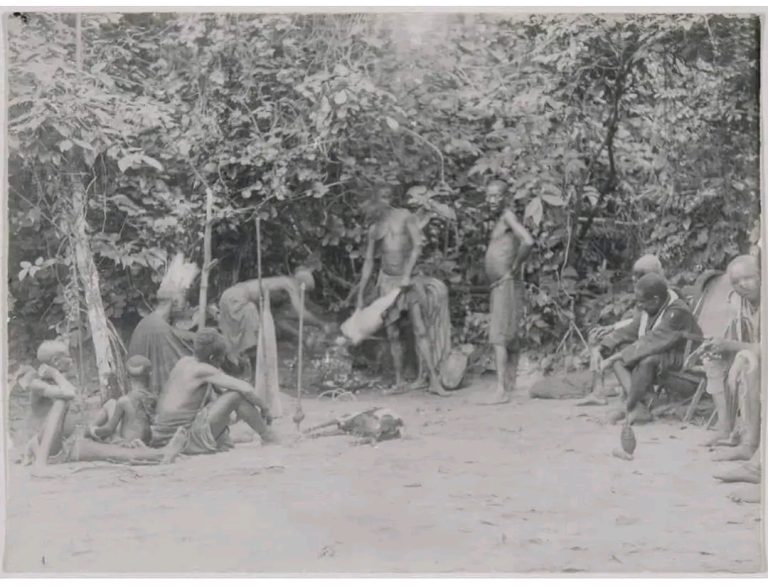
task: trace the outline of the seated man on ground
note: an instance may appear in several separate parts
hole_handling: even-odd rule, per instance
[[[664,277],[664,272],[660,260],[655,255],[647,254],[637,259],[633,265],[632,272],[632,281],[634,285],[635,283],[646,274],[653,273]],[[629,324],[635,316],[637,312],[633,309],[620,321],[613,324],[595,327],[590,333],[590,339],[593,341],[598,341],[617,329]],[[670,287],[670,291],[676,295]]]
[[[685,302],[672,296],[664,278],[651,272],[638,280],[635,286],[636,303],[641,311],[630,324],[611,333],[600,342],[598,349],[603,359],[601,369],[612,367],[627,397],[626,408],[615,414],[612,420],[617,421],[627,416],[630,422],[638,422],[649,419],[650,415],[641,401],[653,387],[658,378],[666,372],[682,369],[688,337],[697,338],[701,336],[701,331],[693,315]]]
[[[147,445],[151,438],[151,419],[154,413],[154,405],[155,401],[149,390],[151,363],[147,358],[136,354],[126,361],[126,369],[128,376],[128,392],[117,400],[111,399],[105,403],[93,425],[89,429],[89,436],[95,440],[135,446]]]
[[[76,426],[74,420],[69,413],[71,401],[76,397],[75,387],[70,383],[66,376],[71,374],[73,363],[67,346],[64,342],[51,340],[43,342],[37,349],[37,358],[41,365],[37,371],[32,370],[19,380],[21,387],[29,393],[29,409],[27,421],[28,429],[32,434],[24,448],[23,464],[31,464],[39,455],[41,459],[56,456],[62,451],[61,438],[70,435]],[[41,447],[49,419],[52,431],[45,440],[48,446]],[[46,454],[41,454],[44,449]]]
[[[589,332],[589,341],[592,347],[590,362],[590,369],[594,374],[598,373],[600,363],[602,359],[597,346],[598,342],[613,332],[630,324],[638,312],[636,308],[628,312],[629,316],[613,324],[596,327]],[[646,254],[636,260],[632,269],[632,280],[634,284],[646,274],[653,273],[664,277],[663,268],[659,259],[654,255]],[[606,392],[598,382],[597,378],[593,375],[593,379],[589,395],[576,404],[580,406],[607,405]],[[679,296],[670,288],[670,296],[674,299]]]
[[[145,448],[127,448],[101,444],[85,438],[86,428],[67,421],[70,404],[76,396],[76,389],[64,374],[70,371],[73,364],[65,344],[58,341],[45,341],[39,347],[37,355],[42,365],[36,374],[31,374],[21,383],[30,393],[30,419],[35,435],[26,446],[23,464],[35,462],[37,466],[56,463],[79,461],[100,460],[127,463],[151,464],[163,462],[172,462],[179,452],[182,444],[187,441],[182,430],[164,450],[156,450]]]
[[[709,444],[735,447],[717,455],[714,460],[747,460],[753,457],[759,446],[761,421],[760,368],[760,323],[759,314],[760,292],[760,273],[758,261],[754,256],[744,255],[735,258],[729,265],[727,270],[734,292],[734,315],[726,338],[716,338],[706,342],[702,353],[707,357],[703,363],[707,374],[707,391],[713,396],[718,416],[718,431]]]
[[[152,447],[163,447],[179,428],[188,431],[188,441],[183,450],[184,454],[206,454],[228,449],[232,446],[228,433],[231,417],[234,413],[260,435],[264,442],[272,442],[274,438],[267,425],[272,421],[269,412],[252,387],[242,380],[225,374],[219,367],[226,356],[226,345],[223,337],[214,328],[204,328],[195,335],[195,356],[181,358],[172,370],[165,388],[159,398],[154,422],[152,426]],[[219,394],[212,387],[229,390]]]

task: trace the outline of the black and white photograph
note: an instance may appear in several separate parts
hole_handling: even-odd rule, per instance
[[[764,234],[761,199],[761,14],[747,9],[614,10],[297,8],[61,8],[3,11],[4,66],[3,349],[4,544],[2,573],[7,576],[240,575],[267,576],[765,576],[763,453],[766,405],[760,333]]]

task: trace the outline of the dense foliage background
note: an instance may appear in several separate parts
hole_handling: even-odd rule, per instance
[[[549,351],[577,344],[586,324],[614,319],[630,303],[621,277],[639,253],[656,252],[676,281],[691,282],[701,268],[722,268],[730,257],[748,248],[759,215],[758,174],[758,19],[712,15],[566,16],[421,15],[83,14],[28,14],[27,23],[12,18],[9,24],[9,337],[12,354],[23,354],[50,331],[71,332],[81,323],[84,300],[73,272],[71,233],[66,228],[75,192],[85,220],[107,316],[124,336],[152,306],[167,255],[180,249],[201,263],[207,187],[214,193],[213,253],[219,262],[211,269],[209,299],[214,300],[231,283],[256,276],[255,218],[263,218],[265,274],[287,272],[315,252],[324,264],[314,301],[336,311],[360,273],[363,232],[359,202],[378,183],[394,185],[400,205],[432,215],[422,269],[449,282],[455,335],[461,341],[483,341],[482,316],[487,307],[481,261],[495,215],[484,193],[490,181],[504,180],[538,242],[526,269],[531,301],[526,318],[529,348]]]

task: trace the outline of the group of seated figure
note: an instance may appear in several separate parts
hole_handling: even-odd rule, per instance
[[[715,477],[725,482],[749,483],[753,485],[730,495],[736,501],[759,502],[761,413],[760,360],[760,267],[757,255],[739,255],[728,264],[725,278],[729,283],[727,301],[717,311],[727,307],[723,331],[703,334],[698,315],[706,288],[686,296],[667,284],[658,257],[647,255],[637,260],[632,269],[636,307],[633,316],[614,325],[595,328],[590,335],[593,370],[614,373],[620,385],[623,407],[610,415],[611,422],[625,420],[630,424],[646,423],[651,417],[648,405],[660,389],[675,387],[675,381],[685,384],[687,379],[674,376],[690,370],[705,378],[705,388],[715,405],[716,431],[704,444],[715,452],[714,461],[745,461],[739,468],[716,473]],[[605,390],[598,385],[580,405],[606,405]]]

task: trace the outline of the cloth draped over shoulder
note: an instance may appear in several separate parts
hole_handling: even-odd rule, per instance
[[[140,321],[133,333],[129,342],[128,351],[129,356],[141,355],[149,359],[152,365],[152,369],[150,377],[150,391],[156,398],[161,393],[172,369],[180,357],[193,355],[192,342],[187,340],[186,333],[171,326],[159,315],[152,313]]]
[[[600,344],[600,348],[611,353],[621,348],[620,354],[623,362],[630,367],[650,355],[668,354],[674,357],[673,364],[681,364],[686,348],[687,339],[685,335],[701,336],[701,331],[696,320],[687,304],[680,299],[672,299],[654,316],[648,316],[646,312],[641,312],[627,326],[617,329],[602,340]]]

